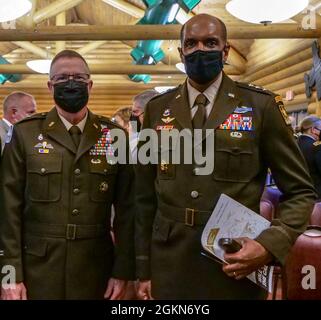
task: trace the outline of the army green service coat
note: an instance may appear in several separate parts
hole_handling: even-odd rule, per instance
[[[137,213],[136,246],[137,276],[141,279],[151,279],[153,297],[163,299],[257,299],[265,297],[265,293],[247,279],[240,281],[228,277],[222,270],[222,266],[201,255],[201,233],[221,193],[226,194],[254,211],[259,212],[260,197],[263,191],[267,172],[267,168],[271,168],[275,180],[285,199],[280,206],[280,214],[272,223],[271,227],[260,235],[256,240],[272,253],[276,260],[284,263],[288,252],[298,235],[305,230],[314,201],[315,195],[303,158],[293,137],[282,103],[275,95],[267,91],[251,86],[234,82],[224,75],[215,103],[205,125],[205,129],[215,129],[214,158],[214,170],[211,175],[198,176],[195,164],[179,164],[137,165]],[[168,125],[180,130],[187,128],[192,129],[190,108],[185,84],[151,100],[146,109],[143,127],[155,129],[158,133]],[[241,115],[252,119],[252,131],[243,131],[233,130],[227,126],[221,126],[231,114],[235,114],[237,106]],[[159,145],[158,154],[161,163],[163,148]],[[173,152],[179,143],[173,142],[169,152]],[[191,208],[195,210],[193,225]],[[163,121],[167,117],[175,119]],[[140,149],[144,143],[140,141]]]
[[[2,264],[15,266],[17,282],[25,282],[28,299],[103,299],[109,277],[124,279],[133,279],[135,267],[133,237],[134,227],[133,198],[132,188],[133,182],[133,171],[131,165],[109,164],[106,158],[97,142],[103,135],[103,130],[117,127],[106,118],[89,113],[78,150],[54,108],[48,113],[38,114],[26,119],[15,125],[11,143],[6,145],[1,168],[0,232],[1,248],[4,252]],[[115,246],[110,236],[111,204],[115,206],[116,215],[114,220]]]

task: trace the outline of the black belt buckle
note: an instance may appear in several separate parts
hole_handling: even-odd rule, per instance
[[[75,240],[76,238],[76,233],[77,225],[73,224],[67,224],[66,233],[66,239],[69,240]]]
[[[192,227],[195,225],[195,209],[187,208],[185,210],[185,225]]]

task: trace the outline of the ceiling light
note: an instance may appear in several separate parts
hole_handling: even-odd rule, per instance
[[[186,73],[185,66],[183,63],[177,63],[176,66],[176,68],[182,72],[182,73]]]
[[[309,0],[232,0],[226,4],[226,10],[231,14],[237,18],[244,21],[252,23],[261,24],[267,24],[281,22],[291,18],[299,13],[305,9],[309,5]]]
[[[180,4],[176,3],[171,7],[168,19],[168,23],[172,23],[174,20],[176,16],[179,9],[179,5]]]
[[[51,62],[53,60],[45,59],[41,59],[39,60],[33,60],[29,61],[26,63],[29,68],[39,73],[45,74],[49,74]]]
[[[158,93],[163,93],[171,89],[175,88],[175,86],[158,86],[154,88]]]
[[[11,21],[19,18],[24,15],[31,10],[32,6],[32,3],[28,0],[0,0],[0,9],[1,7],[0,14],[0,23],[3,22]]]

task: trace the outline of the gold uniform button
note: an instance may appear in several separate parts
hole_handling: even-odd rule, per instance
[[[194,199],[198,198],[199,197],[199,193],[196,191],[192,191],[191,193],[191,197]]]
[[[45,168],[41,168],[41,170],[40,170],[43,175],[46,171],[46,169]]]
[[[73,189],[73,193],[77,195],[78,193],[79,195],[80,191],[78,188],[74,188],[76,189]]]
[[[79,215],[79,210],[77,209],[73,209],[72,214],[72,215],[77,216],[75,215]]]
[[[79,170],[81,169],[75,169],[74,171],[75,175],[79,175],[81,171]]]

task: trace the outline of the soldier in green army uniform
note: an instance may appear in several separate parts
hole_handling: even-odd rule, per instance
[[[182,28],[180,54],[185,66],[188,79],[183,85],[151,100],[146,108],[143,129],[149,128],[156,130],[158,135],[163,131],[190,129],[215,129],[214,152],[214,169],[211,174],[199,175],[200,169],[196,164],[171,163],[162,161],[162,145],[158,145],[160,164],[137,164],[136,191],[137,210],[136,249],[136,269],[139,280],[138,295],[143,299],[257,299],[266,298],[265,291],[244,277],[263,265],[277,261],[284,264],[288,252],[298,235],[304,231],[315,200],[315,194],[303,159],[295,140],[281,98],[256,86],[234,82],[221,71],[227,58],[229,49],[226,39],[226,27],[219,19],[203,13],[190,19]],[[254,239],[244,238],[240,252],[224,255],[228,264],[223,266],[201,255],[201,233],[222,192],[258,213],[268,167],[272,170],[273,176],[284,197],[278,217],[272,221],[271,227]],[[179,143],[174,141],[168,150],[172,153]],[[139,158],[145,142],[141,139],[139,146]]]
[[[110,131],[117,126],[107,118],[93,114],[88,110],[87,105],[92,83],[88,66],[83,57],[74,51],[64,50],[53,59],[48,86],[55,100],[55,106],[50,112],[38,114],[26,119],[15,125],[11,142],[5,148],[1,171],[1,197],[0,204],[1,248],[3,252],[3,265],[14,266],[16,273],[16,285],[12,288],[2,288],[2,299],[101,299],[105,298],[120,299],[124,294],[127,280],[134,279],[135,274],[133,197],[132,188],[134,171],[130,165],[107,161],[106,155],[113,153],[112,139]],[[113,243],[110,232],[111,227],[110,214],[112,204],[114,204],[116,213],[113,225],[116,243]]]

